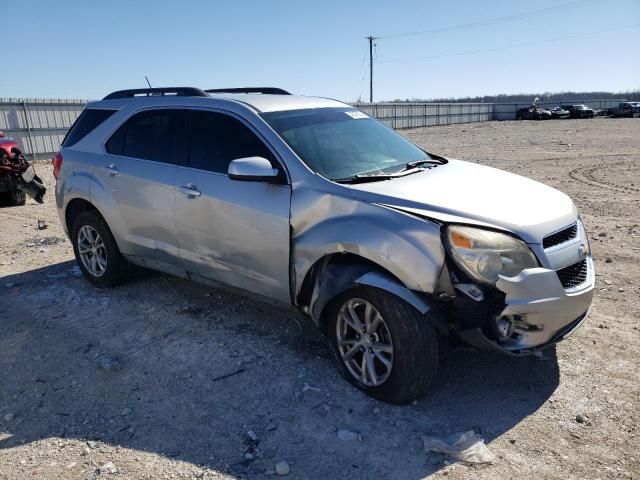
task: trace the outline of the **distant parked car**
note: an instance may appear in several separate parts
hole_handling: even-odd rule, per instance
[[[561,107],[566,110],[570,112],[570,118],[594,118],[595,114],[594,110],[588,107],[583,104],[577,104],[575,105],[562,105]]]
[[[551,115],[553,119],[560,119],[569,118],[571,113],[567,110],[566,110],[559,106],[555,106],[551,111]]]
[[[620,102],[617,107],[612,107],[610,114],[614,117],[632,117],[640,115],[640,102]]]
[[[533,106],[525,107],[521,108],[516,111],[516,120],[542,120],[551,119],[552,115],[550,111],[538,106],[532,105]]]

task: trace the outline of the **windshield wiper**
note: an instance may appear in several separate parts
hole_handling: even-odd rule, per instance
[[[331,180],[337,183],[348,184],[364,183],[380,181],[401,177],[415,173],[421,170],[410,171],[406,170],[401,170],[403,171],[392,173],[364,174],[359,174],[347,177],[335,179]]]
[[[432,158],[425,158],[405,163],[404,169],[390,173],[358,174],[351,176],[342,178],[332,179],[331,180],[337,183],[350,184],[363,183],[387,180],[404,176],[426,170],[426,168],[417,168],[423,165],[429,164],[431,168],[446,164],[448,162],[445,158],[429,153],[427,154]]]
[[[405,166],[404,170],[407,170],[415,168],[421,166],[421,165],[430,164],[436,166],[441,165],[444,163],[442,161],[430,159],[420,159],[415,161],[407,162]]]
[[[348,177],[340,178],[331,180],[335,182],[343,184],[352,184],[372,182],[387,180],[396,176],[388,174],[379,174],[377,175],[356,175]]]

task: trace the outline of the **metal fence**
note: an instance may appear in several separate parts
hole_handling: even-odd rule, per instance
[[[72,99],[30,99],[0,98],[0,130],[17,140],[28,159],[48,159],[58,150],[66,132],[84,108],[88,100]],[[393,128],[398,129],[498,120],[514,120],[518,108],[529,106],[531,104],[470,103],[384,102],[377,103],[357,103],[353,106],[378,119]],[[593,108],[602,109],[612,107],[625,100],[619,99],[595,100],[586,99],[579,101],[565,102],[570,104],[584,103]],[[560,102],[541,102],[540,105],[549,107],[556,106]]]
[[[395,129],[412,128],[439,125],[476,122],[492,120],[494,116],[494,104],[490,103],[416,103],[402,102],[382,103],[357,103],[352,105]]]
[[[16,139],[26,157],[30,159],[42,159],[49,158],[58,150],[66,132],[83,109],[87,101],[75,99],[30,99],[0,98],[0,131],[4,132],[6,136]]]

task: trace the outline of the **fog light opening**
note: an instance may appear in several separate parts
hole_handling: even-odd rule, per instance
[[[497,319],[496,326],[498,334],[501,338],[509,338],[513,332],[514,328],[514,322],[512,318],[506,316]]]

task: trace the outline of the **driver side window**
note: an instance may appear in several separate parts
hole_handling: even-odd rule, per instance
[[[193,168],[226,174],[231,161],[240,158],[256,156],[266,158],[276,167],[278,166],[272,153],[262,140],[240,121],[228,115],[216,112],[200,111],[193,111],[191,118],[188,165]]]

